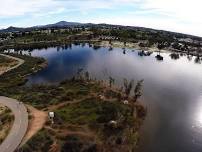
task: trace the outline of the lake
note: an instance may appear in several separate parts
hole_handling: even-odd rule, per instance
[[[81,45],[71,45],[67,47],[61,47],[38,50],[36,49],[31,52],[32,56],[44,57],[48,62],[48,67],[33,75],[29,76],[29,80],[27,85],[41,83],[47,83],[54,84],[71,77],[75,75],[78,69],[82,68],[89,72],[92,77],[98,79],[108,79],[110,76],[116,79],[116,84],[120,86],[123,82],[123,78],[138,80],[144,79],[143,94],[141,101],[148,109],[148,113],[141,130],[141,136],[140,145],[138,149],[139,152],[202,152],[202,65],[195,62],[195,57],[189,58],[185,55],[180,56],[178,60],[171,59],[170,53],[160,53],[164,57],[164,61],[157,61],[155,57],[158,53],[154,53],[149,56],[139,56],[137,50],[126,49],[126,53],[120,48],[115,48],[110,51],[109,48],[94,48],[86,44]]]

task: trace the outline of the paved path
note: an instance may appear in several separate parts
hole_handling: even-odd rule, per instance
[[[2,56],[13,59],[18,61],[18,64],[12,67],[7,69],[6,71],[0,72],[0,76],[1,75],[6,72],[10,71],[18,67],[24,63],[24,59],[23,61],[22,59],[11,56],[3,54],[0,54]]]
[[[5,97],[0,96],[0,104],[2,104],[10,108],[14,115],[15,119],[12,127],[9,133],[9,134],[0,146],[0,152],[13,152],[17,149],[21,142],[23,138],[26,133],[28,126],[28,113],[26,108],[23,103],[19,103],[17,100]],[[10,58],[18,61],[19,63],[16,65],[12,67],[1,73],[0,74],[0,75],[4,73],[14,69],[17,68],[24,63],[24,60],[18,58],[3,54],[0,54],[2,56]]]
[[[15,119],[12,127],[9,133],[9,134],[0,146],[0,151],[3,152],[14,152],[20,144],[23,138],[26,133],[28,126],[28,113],[26,108],[23,103],[19,103],[17,100],[13,99],[12,99],[5,97],[0,96],[0,104],[2,104],[6,106],[11,109],[15,117]]]

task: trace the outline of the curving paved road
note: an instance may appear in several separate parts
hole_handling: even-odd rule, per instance
[[[10,108],[12,111],[15,117],[15,119],[12,127],[9,133],[9,134],[0,146],[0,151],[3,152],[13,152],[17,149],[21,142],[27,130],[28,126],[28,113],[26,108],[23,103],[18,102],[17,100],[5,97],[0,96],[0,103]]]
[[[26,133],[28,126],[28,113],[26,108],[23,103],[19,103],[17,100],[5,97],[0,96],[0,103],[10,108],[14,115],[15,119],[12,127],[9,133],[9,134],[0,146],[0,152],[13,152],[17,149],[21,142],[23,138]],[[24,60],[18,58],[3,54],[0,54],[2,56],[14,59],[15,60],[16,60],[20,62],[16,65],[8,69],[2,73],[0,73],[0,76],[4,73],[14,69],[17,68],[24,63]]]

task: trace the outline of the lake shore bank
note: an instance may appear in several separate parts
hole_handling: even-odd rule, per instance
[[[46,65],[44,60],[23,55],[11,54],[16,58],[24,59],[24,64],[20,65],[14,69],[5,73],[0,76],[0,95],[8,96],[19,100],[27,104],[29,104],[40,109],[43,108],[47,109],[51,106],[56,106],[54,110],[57,115],[57,119],[63,119],[65,126],[62,127],[60,123],[56,123],[55,126],[62,129],[57,129],[47,122],[43,130],[48,132],[53,129],[56,136],[60,136],[58,132],[64,132],[66,127],[74,125],[80,128],[76,131],[69,129],[65,131],[73,131],[73,134],[64,134],[66,139],[73,135],[79,142],[83,142],[84,147],[94,141],[96,149],[100,149],[113,150],[128,150],[132,147],[137,146],[139,139],[138,131],[145,117],[145,108],[140,104],[132,104],[132,98],[128,98],[128,104],[123,103],[124,99],[123,94],[117,89],[113,89],[100,81],[89,80],[91,79],[89,77],[85,77],[85,73],[77,76],[73,79],[64,81],[57,85],[36,85],[27,87],[23,85],[27,75],[35,72],[44,68],[43,64]],[[76,109],[85,115],[80,108],[84,108],[87,106],[91,106],[85,110],[95,109],[83,118],[71,117],[71,119],[63,118],[63,111],[65,110]],[[49,148],[57,141],[63,141],[62,137],[58,138],[53,137],[51,134],[48,134],[53,141]],[[35,140],[41,132],[40,130],[34,137],[30,139],[26,145],[27,146]],[[131,116],[131,108],[134,106],[137,110],[136,117]],[[57,108],[57,104],[60,104],[67,101],[67,104]],[[86,143],[81,139],[89,139],[90,136],[90,142]],[[97,128],[91,128],[92,123],[96,124]],[[99,109],[100,105],[104,111],[100,113]],[[108,108],[112,109],[112,111],[105,113]],[[21,73],[16,78],[15,72]],[[83,132],[82,129],[88,129],[88,132]],[[101,134],[96,134],[98,128]],[[92,118],[92,115],[96,115],[96,119]],[[110,136],[110,141],[105,139]],[[58,145],[62,148],[66,145]],[[117,144],[117,143],[120,139],[121,143]],[[78,122],[77,119],[83,119]],[[117,107],[120,111],[116,111]],[[100,123],[100,119],[104,119]],[[111,146],[106,146],[110,143]],[[82,120],[84,122],[81,124],[80,124]],[[12,83],[14,79],[15,83]],[[79,102],[75,102],[76,99]],[[95,105],[92,108],[91,105]],[[123,126],[127,124],[127,127]],[[119,133],[117,136],[117,130]],[[22,148],[26,148],[23,145]],[[110,112],[114,111],[113,114]],[[121,113],[122,117],[119,116]]]
[[[142,43],[142,41],[137,41],[136,43],[128,41],[112,40],[100,40],[96,38],[92,39],[80,39],[82,40],[76,39],[67,39],[60,41],[42,41],[38,42],[20,43],[13,44],[2,46],[0,47],[0,51],[4,51],[8,49],[9,50],[13,50],[13,49],[18,51],[23,50],[32,50],[35,48],[39,48],[37,49],[44,48],[61,46],[68,44],[75,43],[89,43],[97,45],[95,46],[114,48],[119,48],[132,49],[136,49],[141,51],[158,52],[159,52],[157,45],[153,45],[149,47],[141,46],[140,47],[140,43]],[[160,50],[160,52],[182,53],[188,55],[202,57],[202,53],[200,53],[196,51],[189,51],[191,50],[184,51],[172,48],[173,47],[168,47]]]

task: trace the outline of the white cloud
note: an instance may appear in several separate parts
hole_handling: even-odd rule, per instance
[[[144,4],[142,7],[145,9],[152,9],[150,8],[156,9],[160,12],[165,13],[168,15],[175,17],[179,19],[186,20],[193,22],[197,22],[202,23],[202,22],[200,19],[202,16],[202,11],[201,7],[202,5],[202,1],[200,0],[145,0]]]
[[[40,10],[41,9],[45,8],[46,4],[50,2],[52,0],[37,0],[33,1],[29,0],[1,0],[1,4],[0,15],[1,18],[5,17],[9,17],[23,15],[26,13],[36,12]]]
[[[56,14],[66,13],[75,11],[79,13],[85,17],[81,22],[103,22],[117,24],[144,26],[149,27],[175,31],[193,34],[202,36],[202,32],[200,32],[202,25],[202,10],[201,8],[202,4],[202,0],[0,0],[1,7],[0,12],[0,27],[2,26],[1,19],[14,19],[17,17],[21,17],[29,15],[35,17],[41,17],[50,16]],[[102,9],[107,9],[112,12],[107,17],[101,14],[98,16],[93,18],[88,16],[89,9],[90,10],[96,11]],[[121,12],[121,16],[119,12],[119,14],[114,13],[114,10],[117,10]]]
[[[86,21],[86,22],[90,22],[91,21],[97,23],[102,23],[106,22],[112,24],[125,25],[138,26],[143,27],[147,27],[157,29],[170,31],[182,33],[195,35],[200,36],[202,36],[201,25],[190,23],[191,24],[186,24],[179,22],[175,19],[169,18],[158,18],[144,17],[136,15],[132,14],[134,15],[121,16],[117,17],[111,17],[107,18],[99,17],[93,20]]]

